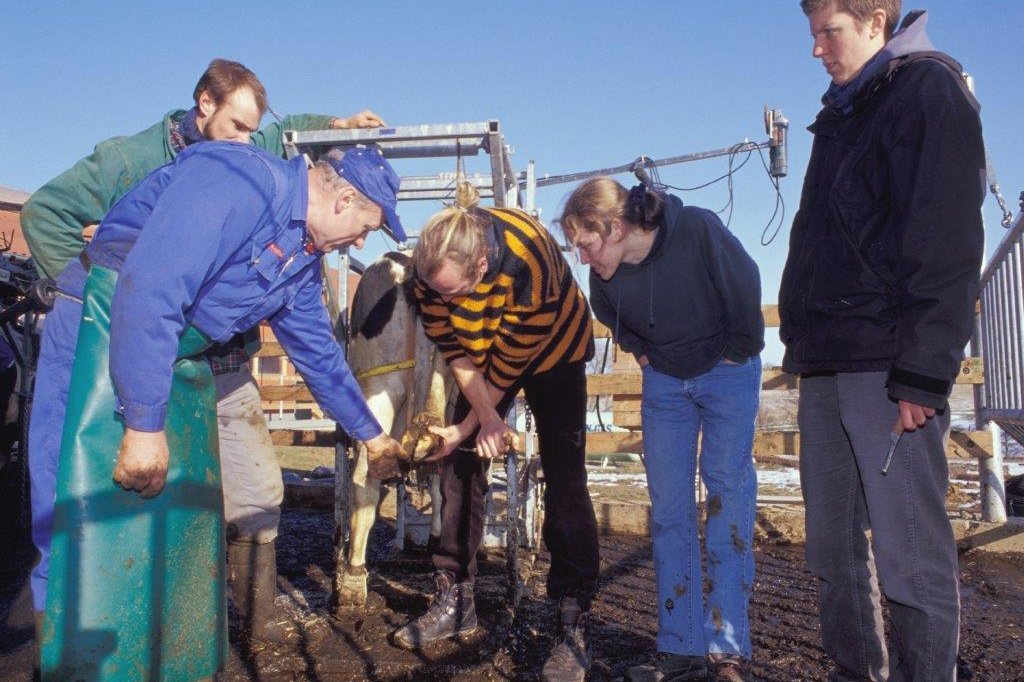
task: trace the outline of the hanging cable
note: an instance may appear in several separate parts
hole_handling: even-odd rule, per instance
[[[766,172],[767,176],[775,191],[776,197],[776,203],[772,214],[762,233],[761,240],[762,246],[767,246],[772,243],[780,231],[785,219],[785,203],[780,190],[779,178],[772,175],[771,170],[763,155],[762,151],[758,149],[759,157]],[[775,219],[776,215],[779,215],[779,222],[771,236],[767,237],[769,231]]]

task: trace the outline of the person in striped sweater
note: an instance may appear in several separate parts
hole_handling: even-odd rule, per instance
[[[461,390],[451,426],[436,430],[446,443],[433,458],[442,460],[442,536],[433,560],[437,573],[437,595],[428,612],[395,633],[395,643],[409,649],[476,629],[473,584],[484,526],[484,501],[489,463],[514,443],[515,435],[503,419],[521,389],[537,421],[541,459],[546,481],[543,538],[552,556],[547,585],[549,597],[558,600],[558,641],[544,669],[544,679],[582,679],[590,662],[587,640],[588,613],[598,574],[598,549],[595,515],[587,487],[585,464],[586,363],[594,354],[591,311],[555,239],[538,221],[519,209],[481,208],[476,190],[468,183],[460,183],[455,204],[432,216],[422,231],[413,256],[416,278],[415,291],[425,331],[444,356]]]

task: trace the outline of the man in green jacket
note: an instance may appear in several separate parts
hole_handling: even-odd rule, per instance
[[[21,226],[41,275],[56,279],[70,260],[79,256],[85,245],[84,227],[100,222],[112,205],[152,171],[172,161],[187,145],[208,139],[249,143],[283,157],[283,131],[383,126],[384,122],[369,109],[347,118],[307,114],[287,117],[258,130],[267,106],[266,91],[255,74],[237,62],[215,58],[201,77],[193,93],[195,105],[192,109],[171,111],[157,124],[134,135],[99,142],[93,153],[36,191],[21,209]],[[228,543],[228,572],[234,602],[243,620],[243,637],[252,652],[266,643],[286,641],[291,632],[274,619],[273,604],[276,593],[276,540],[283,492],[281,473],[249,364],[246,342],[240,335],[208,352],[217,386],[220,453]],[[61,403],[46,397],[56,389],[41,372],[35,385],[35,406],[30,424],[29,457],[33,519],[33,539],[42,557],[30,577],[37,617],[45,608],[57,467],[64,414],[52,414],[42,406]]]

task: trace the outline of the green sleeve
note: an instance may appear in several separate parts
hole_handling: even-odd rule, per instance
[[[267,125],[252,135],[251,142],[256,146],[267,151],[272,155],[284,158],[283,131],[288,130],[324,130],[329,129],[331,120],[335,117],[327,115],[307,114],[285,116],[280,122],[276,121]]]
[[[72,167],[46,184],[34,193],[25,204],[20,215],[21,227],[37,267],[43,277],[56,278],[69,261],[80,253],[85,245],[82,232],[87,225],[100,222],[113,203],[124,194],[130,181],[128,165],[122,151],[116,141],[107,141],[97,146],[91,155],[80,160]]]

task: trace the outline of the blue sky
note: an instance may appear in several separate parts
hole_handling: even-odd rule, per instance
[[[811,141],[807,130],[829,79],[812,56],[809,30],[796,0],[741,0],[637,2],[322,2],[252,3],[0,2],[0,71],[4,103],[0,107],[0,184],[31,191],[91,151],[97,141],[147,128],[168,110],[189,105],[194,83],[211,58],[221,56],[244,62],[262,78],[276,112],[347,114],[369,106],[397,125],[499,119],[515,151],[512,162],[519,171],[533,158],[540,173],[558,174],[627,163],[642,153],[657,158],[728,146],[745,138],[763,140],[762,105],[781,108],[790,121],[790,175],[781,184],[787,210],[781,232],[769,247],[759,240],[774,207],[774,194],[756,157],[735,175],[735,208],[730,227],[761,266],[765,303],[774,302]],[[1020,28],[1024,23],[1024,2],[936,0],[903,5],[929,9],[929,33],[936,46],[959,59],[975,77],[987,142],[1006,197],[1016,214],[1018,193],[1024,189]],[[724,158],[663,169],[661,179],[678,186],[695,185],[725,172]],[[718,210],[728,199],[724,182],[709,189],[681,195],[686,202]],[[543,218],[553,219],[571,186],[557,186],[538,193]],[[399,207],[408,230],[415,231],[435,206],[422,204]],[[988,250],[1003,234],[995,204],[985,200]],[[376,237],[362,253],[369,260],[386,246]],[[432,170],[453,171],[453,160],[437,160]],[[398,172],[424,172],[397,162]]]

